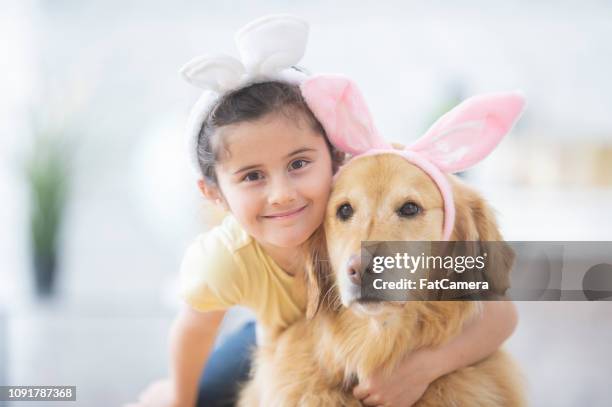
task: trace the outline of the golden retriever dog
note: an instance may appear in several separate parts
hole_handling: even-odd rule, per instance
[[[256,353],[254,375],[242,393],[240,406],[361,406],[352,394],[352,386],[379,369],[392,370],[406,354],[419,348],[440,346],[461,332],[462,326],[479,313],[479,303],[472,301],[408,301],[404,303],[359,303],[359,292],[351,281],[349,268],[352,259],[359,255],[361,241],[388,240],[440,240],[443,218],[441,197],[434,183],[419,169],[402,158],[390,154],[362,158],[346,165],[335,184],[327,210],[324,228],[311,239],[313,261],[308,270],[308,318],[295,323],[276,338],[260,346]],[[417,406],[524,406],[520,375],[510,357],[500,350],[481,362],[442,377],[432,383],[419,401]],[[492,211],[481,197],[457,178],[451,177],[457,213],[452,240],[501,240]],[[508,252],[493,260],[497,272],[486,277],[490,283],[502,291],[507,285],[512,254]],[[417,215],[404,217],[397,212],[406,203],[417,205],[421,209]],[[350,213],[352,207],[352,218],[345,220],[338,216],[339,212]]]
[[[454,217],[450,236],[444,236],[445,196],[431,175],[399,154],[381,152],[352,159],[342,167],[334,182],[323,225],[307,243],[309,259],[305,275],[308,294],[306,317],[260,346],[256,352],[251,380],[244,386],[239,402],[239,406],[362,406],[352,393],[353,386],[378,371],[391,372],[406,355],[421,348],[438,347],[460,334],[464,325],[479,314],[481,307],[479,301],[426,301],[380,302],[364,301],[360,285],[364,271],[360,261],[361,242],[366,241],[502,241],[493,213],[481,196],[455,176],[444,174],[446,181],[452,190]],[[484,360],[441,377],[431,383],[416,405],[424,406],[524,406],[521,375],[511,358],[501,349]],[[485,274],[492,291],[503,295],[509,285],[509,273],[513,260],[513,252],[507,248],[491,252]],[[333,141],[334,133],[318,116]],[[451,278],[462,278],[457,274]]]

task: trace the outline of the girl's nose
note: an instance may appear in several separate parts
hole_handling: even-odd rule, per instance
[[[271,186],[268,198],[270,204],[283,205],[290,203],[296,199],[296,190],[292,182],[285,177],[276,177]]]

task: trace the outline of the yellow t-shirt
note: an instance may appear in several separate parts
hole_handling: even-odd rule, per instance
[[[188,248],[182,262],[180,284],[182,298],[196,310],[203,311],[225,309],[234,305],[242,305],[254,310],[258,320],[269,333],[284,329],[304,314],[306,303],[306,295],[302,277],[293,277],[285,272],[264,252],[260,246],[240,225],[233,216],[228,215],[220,225],[198,236]]]

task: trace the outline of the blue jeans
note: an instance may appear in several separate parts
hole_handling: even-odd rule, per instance
[[[247,380],[250,372],[252,351],[256,345],[255,334],[255,322],[249,322],[228,337],[216,348],[210,356],[200,380],[197,407],[221,407],[232,406],[236,403],[239,388],[242,382]]]

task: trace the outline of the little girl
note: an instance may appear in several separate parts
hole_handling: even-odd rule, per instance
[[[250,352],[256,341],[253,324],[248,324],[211,352],[217,331],[227,309],[234,305],[245,305],[255,312],[262,335],[258,340],[266,340],[267,335],[279,332],[304,315],[306,300],[301,259],[301,247],[322,222],[335,171],[344,157],[328,141],[323,129],[302,98],[298,82],[304,75],[290,67],[297,62],[295,55],[273,68],[261,62],[265,57],[258,51],[259,64],[249,58],[248,47],[278,51],[279,44],[270,45],[269,40],[293,42],[284,50],[295,48],[306,23],[292,17],[276,16],[258,20],[239,32],[237,38],[244,63],[243,69],[225,57],[211,62],[202,60],[187,67],[189,78],[217,86],[214,97],[207,97],[197,108],[192,125],[195,138],[193,149],[201,172],[199,187],[206,199],[229,212],[222,224],[199,236],[187,250],[181,268],[182,295],[187,304],[175,320],[171,333],[171,378],[151,385],[141,396],[137,406],[228,406],[234,403],[239,383],[248,376]],[[516,312],[511,302],[485,302],[481,316],[465,327],[461,335],[441,348],[420,350],[409,355],[389,378],[377,374],[355,387],[354,394],[366,405],[409,406],[417,401],[433,380],[457,369],[474,363],[494,352],[512,332],[516,324]],[[247,79],[232,80],[232,69]]]

